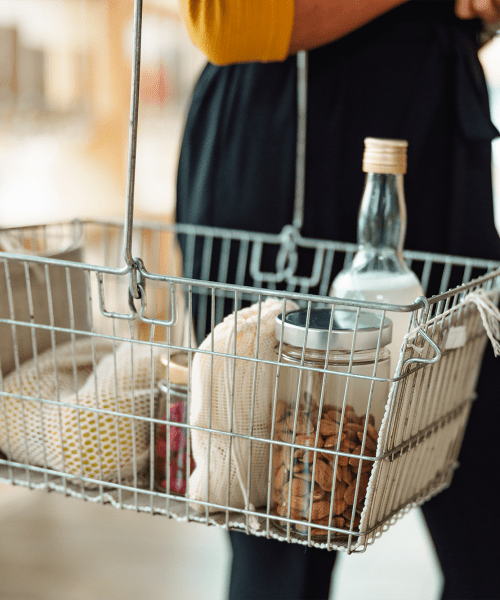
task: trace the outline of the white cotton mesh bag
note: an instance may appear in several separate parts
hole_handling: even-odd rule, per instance
[[[96,487],[98,481],[109,482],[124,481],[144,466],[149,456],[150,423],[133,417],[151,417],[152,386],[156,385],[162,371],[158,349],[147,345],[124,343],[115,347],[112,340],[84,338],[56,347],[55,351],[49,350],[22,365],[18,372],[13,372],[3,379],[2,390],[7,395],[0,397],[0,449],[12,460],[33,465],[51,468],[75,476],[76,480],[89,479],[97,481],[84,481],[85,487]],[[95,413],[96,408],[118,414]],[[41,402],[36,398],[49,399],[51,403]],[[8,395],[15,394],[23,398]]]
[[[274,397],[276,366],[271,364],[243,359],[245,357],[269,361],[277,361],[277,343],[274,335],[275,317],[283,311],[283,300],[269,299],[236,312],[236,330],[234,314],[227,316],[202,343],[199,349],[241,357],[223,356],[195,353],[192,368],[192,381],[190,415],[190,424],[194,426],[270,439],[272,406]],[[190,499],[208,502],[224,507],[253,509],[266,504],[270,445],[264,442],[251,441],[251,462],[249,466],[250,440],[222,434],[191,429],[192,451],[196,467],[189,479],[188,495]],[[286,312],[299,307],[289,300],[286,304]],[[198,510],[205,510],[206,505],[191,503]],[[208,507],[209,512],[216,512],[222,508]]]

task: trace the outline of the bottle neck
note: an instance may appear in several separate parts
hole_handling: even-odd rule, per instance
[[[367,250],[372,249],[377,252],[394,253],[402,260],[402,254],[406,233],[406,209],[403,178],[403,174],[389,174],[367,173],[365,182],[365,186],[360,208],[358,222],[358,243]]]

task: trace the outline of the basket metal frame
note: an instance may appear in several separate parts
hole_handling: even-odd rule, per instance
[[[173,344],[170,333],[183,316],[182,307],[177,308],[179,288],[183,290],[189,317],[195,296],[207,303],[206,320],[212,332],[222,317],[221,302],[231,301],[236,308],[274,296],[284,301],[291,299],[305,307],[349,307],[356,310],[371,309],[390,316],[391,311],[407,312],[419,326],[420,352],[415,347],[406,349],[398,372],[391,380],[370,376],[371,381],[385,381],[403,387],[416,378],[424,376],[434,387],[444,385],[429,373],[443,361],[440,334],[447,324],[446,312],[453,308],[455,322],[464,322],[475,315],[475,311],[460,302],[471,292],[480,287],[494,292],[500,282],[500,262],[407,251],[405,257],[430,278],[434,268],[440,268],[442,293],[418,299],[413,305],[401,306],[339,299],[305,292],[310,282],[320,289],[327,289],[332,277],[331,267],[334,256],[341,255],[346,261],[356,251],[357,245],[298,238],[297,252],[304,248],[314,251],[311,274],[299,277],[290,272],[273,282],[262,273],[259,261],[263,248],[273,247],[278,255],[283,237],[275,235],[181,225],[135,224],[132,233],[142,259],[134,259],[134,266],[113,267],[122,258],[120,240],[124,225],[119,222],[88,221],[80,223],[51,224],[10,229],[9,233],[28,241],[25,246],[51,247],[50,240],[64,237],[58,230],[84,227],[86,239],[85,247],[91,249],[98,230],[103,266],[90,262],[79,263],[22,254],[0,253],[6,273],[13,262],[21,262],[25,269],[28,295],[30,266],[37,265],[47,271],[49,266],[63,266],[67,273],[68,304],[72,305],[71,278],[75,271],[85,271],[88,288],[89,310],[93,315],[91,330],[61,329],[50,325],[16,320],[13,305],[10,319],[0,319],[1,327],[29,327],[33,333],[39,329],[112,340],[116,343],[142,344],[152,348],[163,348],[166,353],[186,350],[190,355],[189,370],[196,351],[212,356],[224,356],[233,361],[233,373],[238,360],[250,362],[256,368],[262,359],[197,349],[193,343],[192,327],[185,338]],[[254,510],[200,501],[206,513],[192,512],[188,489],[185,497],[156,491],[145,473],[136,472],[133,481],[102,481],[55,471],[48,467],[0,457],[0,480],[34,488],[54,489],[65,494],[135,510],[163,514],[183,520],[197,521],[224,527],[245,529],[247,533],[284,539],[273,526],[278,518],[272,511],[272,503]],[[289,532],[284,537],[291,542],[356,552],[363,551],[402,515],[448,486],[457,465],[457,456],[468,412],[475,397],[472,393],[450,409],[441,412],[434,407],[433,420],[421,424],[413,414],[416,429],[400,439],[389,433],[384,451],[373,457],[362,454],[362,460],[394,464],[399,477],[405,477],[403,461],[449,424],[459,424],[457,440],[447,462],[445,471],[383,514],[361,534],[352,527],[341,542],[334,536],[341,531],[332,526],[325,528],[329,539],[320,541],[310,536],[303,538]],[[214,241],[229,245],[236,242],[257,285],[253,286],[169,275],[159,270],[156,238],[163,235],[186,236],[203,241],[205,256],[201,257],[208,269],[212,266]],[[170,303],[170,313],[163,319],[148,315],[149,306],[154,303],[160,284]],[[250,444],[264,441],[252,434],[221,432],[212,427],[198,427],[188,423],[185,429],[249,440]],[[464,280],[479,271],[481,275],[453,289],[448,289],[451,275],[458,268]],[[130,292],[131,274],[136,269],[140,299],[132,299]],[[458,358],[446,374],[447,379],[464,369],[464,357]],[[116,418],[126,415],[93,407],[79,409]],[[37,398],[39,405],[68,406],[59,398]],[[268,442],[270,451],[277,444],[306,449],[299,444],[275,441],[271,432]],[[480,361],[487,333],[480,331],[481,345],[471,359]],[[150,425],[151,431],[159,421],[152,415],[133,417]],[[396,424],[401,417],[401,407],[394,403],[390,417]],[[113,305],[118,297],[127,310],[107,309],[107,300]],[[296,369],[332,373],[326,368],[315,368],[302,364]],[[254,516],[262,523],[258,532],[250,526]],[[34,401],[32,397],[18,393],[19,402]],[[367,377],[354,373],[343,373],[344,377],[353,379]],[[280,521],[292,524],[299,521],[281,516]],[[147,326],[147,335],[139,335],[137,328]],[[338,450],[331,450],[332,457],[347,455]],[[154,339],[158,330],[164,333],[162,341]],[[1,388],[0,403],[9,395]],[[145,239],[150,255],[142,248]],[[87,484],[97,484],[97,489],[89,489]],[[157,391],[152,389],[152,402]],[[167,421],[167,428],[175,423]],[[0,411],[0,420],[6,415]]]

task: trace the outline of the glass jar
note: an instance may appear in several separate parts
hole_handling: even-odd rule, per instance
[[[275,514],[305,522],[290,525],[291,531],[306,535],[310,527],[312,536],[325,536],[329,531],[316,526],[329,526],[353,531],[358,527],[369,478],[377,448],[378,433],[388,397],[389,381],[373,381],[373,377],[388,379],[390,370],[390,354],[385,346],[391,342],[392,323],[387,317],[381,324],[381,317],[373,312],[359,311],[336,308],[332,318],[332,309],[311,310],[307,329],[307,309],[287,313],[283,324],[281,314],[276,319],[275,335],[282,343],[278,382],[278,396],[275,415],[274,440],[286,443],[273,445],[273,464],[272,493]],[[333,373],[320,372],[325,369]]]
[[[168,487],[170,493],[183,495],[186,491],[186,481],[195,466],[192,456],[190,459],[190,469],[187,468],[187,454],[188,428],[177,425],[155,424],[155,449],[154,478],[155,490],[166,492]],[[159,382],[160,394],[156,419],[183,424],[187,424],[188,370],[188,352],[182,352],[161,358],[166,367],[166,375],[168,379]]]

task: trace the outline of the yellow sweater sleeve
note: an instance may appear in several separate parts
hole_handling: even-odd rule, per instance
[[[294,13],[294,0],[180,0],[182,16],[194,44],[215,64],[222,65],[243,62],[262,62],[281,61],[286,58],[292,32]]]

